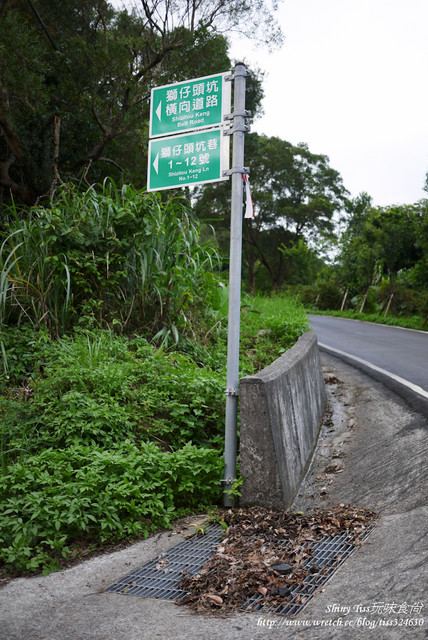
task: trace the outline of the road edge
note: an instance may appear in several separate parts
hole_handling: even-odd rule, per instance
[[[329,346],[323,343],[318,342],[319,349],[346,362],[346,363],[359,369],[374,379],[383,384],[403,399],[404,399],[411,409],[428,417],[428,393],[420,387],[410,382],[355,356]]]

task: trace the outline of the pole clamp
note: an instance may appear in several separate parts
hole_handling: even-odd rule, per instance
[[[224,134],[222,135],[229,136],[238,131],[241,131],[245,133],[249,133],[251,131],[251,127],[247,125],[234,125],[232,128],[224,130]]]
[[[251,172],[250,171],[249,167],[232,167],[234,168],[228,170],[224,170],[222,174],[224,176],[229,176],[235,174],[233,173],[238,173],[247,175]]]
[[[235,397],[239,396],[239,389],[235,388],[227,388],[225,392],[226,395],[229,396],[235,396]]]
[[[242,72],[233,72],[229,75],[225,76],[225,80],[228,81],[232,81],[237,77],[250,77],[252,76],[252,72],[247,69],[246,69]]]
[[[233,120],[233,118],[238,116],[245,117],[251,117],[252,113],[250,110],[245,110],[243,111],[234,111],[233,113],[227,114],[224,117],[225,120]]]

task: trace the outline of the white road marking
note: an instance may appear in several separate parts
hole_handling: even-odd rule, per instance
[[[346,357],[359,363],[364,365],[369,368],[386,376],[405,386],[423,397],[428,399],[428,392],[419,386],[412,383],[411,382],[381,368],[365,360],[359,358],[348,353],[331,347],[323,343],[318,342],[320,347],[332,352]]]

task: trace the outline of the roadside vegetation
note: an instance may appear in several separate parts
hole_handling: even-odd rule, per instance
[[[157,86],[232,69],[227,34],[238,26],[272,47],[283,39],[275,19],[276,3],[214,0],[210,2],[136,3],[132,11],[93,0],[19,2],[10,0],[0,10],[0,289],[0,562],[6,572],[49,571],[106,544],[145,536],[183,514],[218,504],[223,464],[224,394],[226,375],[226,332],[230,196],[229,183],[221,182],[189,191],[150,194],[145,191],[148,144],[150,90]],[[291,347],[307,327],[306,309],[351,314],[361,319],[414,323],[414,328],[426,328],[428,315],[428,199],[409,205],[375,207],[367,193],[351,200],[339,173],[330,166],[328,156],[312,153],[307,146],[250,132],[245,139],[256,217],[243,221],[243,294],[241,309],[241,375],[255,373]],[[263,97],[263,72],[254,68],[247,82],[246,108],[257,117]]]
[[[224,395],[226,380],[227,289],[221,277],[220,262],[208,228],[197,221],[187,200],[173,198],[163,203],[158,197],[126,186],[118,190],[112,181],[82,192],[63,186],[50,207],[35,207],[24,220],[16,208],[11,209],[1,248],[0,412],[0,558],[7,571],[51,571],[69,559],[110,542],[134,539],[166,526],[185,513],[219,503],[223,465]],[[243,376],[261,369],[292,345],[308,325],[302,305],[291,299],[243,296],[241,370]]]
[[[324,313],[423,330],[428,330],[428,200],[422,200],[412,205],[405,205],[385,207],[373,207],[368,194],[362,194],[346,205],[343,231],[335,240],[336,252],[335,259],[329,264],[319,264],[314,270],[311,281],[302,278],[298,281],[290,282],[282,289],[290,295],[297,295],[309,312]],[[428,192],[428,180],[425,187]]]

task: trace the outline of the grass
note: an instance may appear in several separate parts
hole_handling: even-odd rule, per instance
[[[9,211],[10,220],[0,233],[0,321],[9,325],[31,323],[35,328],[43,327],[56,337],[64,335],[85,318],[92,317],[95,324],[128,334],[142,328],[156,337],[158,343],[165,345],[176,343],[186,334],[197,331],[217,287],[218,254],[211,238],[207,243],[201,240],[202,228],[186,199],[176,197],[163,202],[157,194],[149,194],[125,184],[120,190],[110,178],[97,187],[93,186],[82,193],[72,185],[62,185],[48,207],[33,207],[24,213],[12,206]]]

